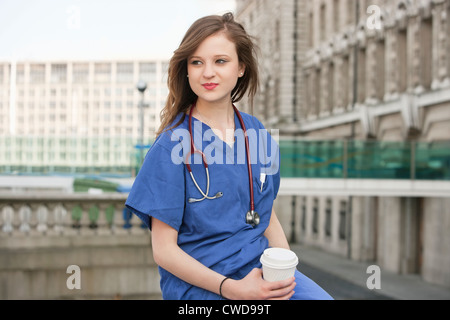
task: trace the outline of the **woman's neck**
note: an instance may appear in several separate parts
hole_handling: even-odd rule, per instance
[[[207,103],[201,100],[197,102],[194,111],[194,115],[197,115],[197,118],[203,122],[206,122],[210,127],[215,128],[221,130],[230,129],[234,129],[234,110],[231,101],[224,103]]]
[[[234,119],[234,110],[231,101],[227,104],[206,104],[199,101],[196,105],[193,111],[193,115],[198,119],[209,126],[218,137],[229,145],[233,145],[234,141],[235,122]]]

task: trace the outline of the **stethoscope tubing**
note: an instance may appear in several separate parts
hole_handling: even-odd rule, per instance
[[[189,198],[189,202],[197,202],[202,201],[205,199],[215,199],[221,197],[224,193],[219,192],[213,197],[208,196],[210,184],[210,180],[208,166],[204,153],[198,150],[195,146],[193,138],[192,125],[192,118],[193,110],[195,107],[195,102],[190,109],[189,118],[189,129],[191,149],[186,158],[186,167],[195,185],[200,192],[204,198],[198,199]],[[247,165],[249,181],[250,199],[250,211],[254,212],[255,208],[254,203],[253,184],[253,180],[251,162],[250,152],[249,141],[246,128],[244,122],[240,113],[233,104],[233,109],[237,116],[244,134],[245,145],[246,149]],[[202,157],[202,162],[204,167],[206,171],[207,179],[207,185],[206,194],[202,191],[195,179],[190,165],[190,156],[196,153],[200,154]]]

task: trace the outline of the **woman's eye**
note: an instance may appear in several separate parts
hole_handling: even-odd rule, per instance
[[[216,61],[218,64],[223,64],[227,62],[227,61],[223,59],[220,59]]]
[[[202,62],[198,60],[191,61],[191,64],[194,65],[201,65],[202,63]]]

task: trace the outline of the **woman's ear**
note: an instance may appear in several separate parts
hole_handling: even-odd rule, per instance
[[[245,65],[241,63],[239,67],[239,73],[238,77],[243,77],[243,76],[245,73]]]

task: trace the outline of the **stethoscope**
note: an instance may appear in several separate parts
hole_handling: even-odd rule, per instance
[[[223,192],[219,192],[213,196],[209,196],[210,180],[208,166],[204,153],[195,148],[192,130],[192,115],[195,105],[194,103],[190,110],[189,117],[189,129],[191,149],[186,158],[186,166],[192,180],[203,197],[199,199],[191,198],[187,199],[189,203],[200,202],[206,199],[212,200],[223,197]],[[247,212],[245,218],[246,223],[254,227],[260,224],[260,216],[255,210],[254,201],[253,180],[249,147],[249,141],[245,125],[240,113],[233,104],[233,108],[239,120],[242,129],[244,133],[246,152],[249,181],[250,191],[250,211]],[[194,153],[200,154],[202,158],[202,162],[206,172],[206,181],[207,179],[206,193],[201,189],[195,179],[191,169],[189,157]]]

